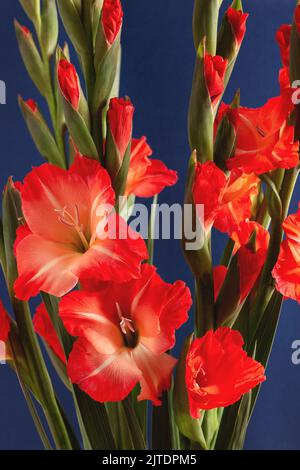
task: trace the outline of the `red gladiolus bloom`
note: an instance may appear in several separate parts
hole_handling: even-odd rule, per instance
[[[240,302],[242,302],[248,295],[261,273],[263,267],[266,260],[270,236],[268,231],[258,223],[250,220],[242,222],[234,228],[231,234],[231,238],[235,241],[235,245],[233,253],[238,253],[238,260],[240,279]],[[255,231],[255,241],[254,246],[250,245],[249,243]]]
[[[265,380],[264,367],[259,363],[247,355],[243,348],[244,340],[239,332],[226,327],[222,327],[215,331],[212,330],[206,333],[204,337],[194,340],[187,355],[186,364],[186,380],[191,416],[196,419],[200,417],[201,410],[206,410],[228,406],[236,402],[246,393]]]
[[[227,11],[226,14],[227,19],[229,23],[230,24],[238,47],[240,46],[245,34],[246,30],[246,22],[249,15],[248,13],[244,13],[240,10],[236,10],[236,9],[230,7]]]
[[[10,322],[9,317],[5,308],[1,300],[0,301],[0,341],[5,342],[7,341],[8,335],[10,331]]]
[[[298,162],[298,156],[299,142],[294,143],[294,132],[293,127],[288,125],[286,122],[291,106],[290,94],[286,93],[285,95],[271,99],[262,107],[257,109],[240,107],[238,111],[237,127],[236,128],[237,135],[235,155],[226,161],[228,169],[239,169],[246,173],[252,173],[261,174],[277,168],[294,168]]]
[[[108,173],[97,161],[77,156],[74,163],[68,171],[49,164],[44,164],[34,169],[26,176],[21,192],[23,214],[27,225],[19,227],[15,246],[19,275],[15,285],[15,292],[18,298],[26,300],[42,291],[60,297],[68,292],[77,284],[78,280],[90,276],[103,280],[113,280],[121,282],[140,276],[140,262],[148,256],[146,246],[143,240],[127,226],[126,222],[112,210],[115,197]]]
[[[238,261],[240,284],[240,304],[247,297],[261,273],[264,264],[266,260],[269,241],[269,232],[256,222],[252,221],[244,221],[235,227],[230,235],[235,244],[233,254],[237,253]],[[215,299],[218,295],[219,294],[227,273],[227,268],[224,266],[218,266],[214,268],[214,279]],[[250,246],[250,241],[254,231],[255,231],[255,242],[254,246]]]
[[[119,154],[119,163],[121,164],[131,140],[132,135],[133,119],[133,115],[135,109],[130,100],[119,98],[114,98],[110,100],[109,109],[107,115],[110,131]]]
[[[204,60],[204,75],[208,92],[210,96],[213,107],[216,105],[224,90],[224,80],[226,69],[228,63],[227,59],[224,59],[220,56],[212,56],[205,53]]]
[[[231,239],[235,242],[233,253],[234,254],[239,250],[241,246],[244,246],[248,244],[249,240],[255,230],[256,235],[255,236],[255,240],[256,250],[260,250],[262,248],[267,250],[269,241],[269,232],[261,225],[257,222],[248,220],[240,222],[240,224],[235,226],[232,231],[230,235]]]
[[[294,19],[297,32],[300,37],[300,5],[298,5],[295,10]]]
[[[26,105],[34,112],[36,112],[38,108],[37,105],[37,103],[32,99],[27,99],[29,100],[25,101]]]
[[[152,150],[148,144],[145,137],[132,140],[130,163],[125,194],[128,196],[132,194],[139,197],[151,197],[161,192],[165,187],[174,185],[178,179],[177,172],[169,169],[165,166],[163,162],[159,160],[149,159],[152,154]]]
[[[276,289],[284,296],[295,300],[300,303],[300,209],[296,214],[290,215],[283,224],[283,227],[287,238],[282,243],[280,253],[276,264],[273,270],[272,274],[276,284]]]
[[[60,59],[58,66],[58,79],[61,91],[67,101],[71,104],[73,108],[78,109],[79,102],[80,96],[79,83],[77,73],[74,65],[69,62],[65,59]]]
[[[254,175],[248,175],[232,172],[228,178],[213,162],[207,162],[203,164],[199,163],[197,165],[193,189],[193,195],[195,204],[204,204],[204,222],[205,230],[209,231],[213,224],[219,230],[230,234],[236,225],[246,219],[250,219],[252,204],[252,199],[257,195],[259,179]]]
[[[68,332],[78,338],[69,357],[68,364],[68,373],[73,383],[75,383],[95,400],[100,402],[119,401],[125,398],[138,382],[141,390],[138,400],[151,400],[156,405],[160,404],[159,398],[163,390],[167,390],[170,385],[171,374],[177,360],[165,353],[175,344],[175,331],[188,319],[187,314],[192,302],[189,290],[182,281],[178,281],[172,285],[165,283],[158,275],[154,267],[143,264],[141,278],[127,283],[97,283],[93,280],[84,282],[84,286],[92,289],[92,291],[74,291],[60,301],[60,316]]]
[[[288,24],[282,24],[276,33],[276,40],[279,46],[282,63],[284,67],[288,67],[289,65],[290,47],[290,39],[291,35],[292,25]]]
[[[121,28],[123,19],[123,13],[122,6],[120,0],[104,0],[102,11],[102,24],[105,37],[108,44],[112,45],[116,38]]]
[[[44,340],[58,358],[64,363],[66,363],[65,355],[57,334],[48,313],[44,303],[41,303],[37,308],[33,320],[34,328],[35,332],[39,334]]]

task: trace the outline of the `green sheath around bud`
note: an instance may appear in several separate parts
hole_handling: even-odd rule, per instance
[[[189,107],[188,124],[190,146],[191,150],[196,149],[199,161],[206,161],[213,160],[213,124],[214,118],[211,100],[206,84],[204,72],[204,62],[205,46],[203,42],[199,48],[197,54],[193,80]]]
[[[42,115],[37,108],[34,112],[28,105],[20,96],[19,98],[19,104],[25,121],[32,138],[38,150],[43,157],[50,163],[60,166],[62,165],[62,161],[60,153],[58,149],[55,141]]]
[[[15,20],[15,29],[20,51],[24,64],[29,75],[32,80],[42,95],[45,97],[50,93],[51,93],[50,86],[43,62],[30,32],[27,28],[23,27]]]
[[[80,14],[78,8],[80,5],[76,2],[72,0],[57,0],[58,9],[63,23],[68,35],[70,38],[76,50],[79,54],[86,51],[87,47],[86,36],[83,24],[81,20]]]
[[[56,5],[55,0],[44,0],[43,5],[41,17],[43,27],[41,29],[41,45],[45,54],[49,57],[53,55],[56,49],[58,38],[58,18]]]
[[[35,23],[39,21],[40,17],[40,0],[19,0],[21,4],[29,19]]]
[[[195,0],[194,6],[193,21],[193,32],[195,49],[197,50],[201,41],[206,38],[207,53],[212,55],[216,55],[216,42],[217,38],[218,18],[219,12],[220,0]]]

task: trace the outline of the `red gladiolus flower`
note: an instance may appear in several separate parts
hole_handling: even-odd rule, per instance
[[[108,44],[111,45],[113,44],[121,28],[123,19],[123,13],[122,6],[120,0],[104,0],[102,11],[102,24],[105,37]]]
[[[294,16],[294,20],[297,32],[300,37],[300,5],[298,5],[295,10]]]
[[[297,213],[289,216],[283,224],[283,227],[287,238],[282,243],[280,253],[276,264],[273,270],[272,274],[276,284],[276,289],[284,296],[295,300],[300,303],[300,208]]]
[[[8,335],[10,331],[10,322],[9,317],[5,308],[1,300],[0,301],[0,341],[5,342],[7,341]]]
[[[236,130],[237,135],[235,155],[226,161],[228,169],[239,169],[245,173],[252,173],[261,174],[277,168],[292,168],[296,166],[298,162],[298,155],[299,143],[294,141],[294,132],[293,127],[288,125],[286,121],[291,108],[290,92],[285,95],[271,99],[262,107],[257,109],[239,107]]]
[[[107,115],[108,122],[111,133],[115,144],[119,154],[119,163],[121,164],[131,140],[132,133],[134,108],[130,100],[119,98],[114,98],[110,100],[109,109]]]
[[[205,53],[204,60],[204,75],[208,92],[210,96],[213,107],[216,105],[224,90],[224,80],[226,69],[228,63],[227,59],[224,59],[220,56],[212,56]]]
[[[240,281],[240,303],[247,297],[260,275],[266,260],[269,242],[269,233],[263,227],[258,224],[252,225],[252,222],[248,221],[240,224],[240,226],[232,236],[233,240],[237,236],[239,243],[243,242],[242,246],[238,249],[238,261]],[[255,246],[253,247],[249,242],[251,236],[254,230],[256,233]]]
[[[37,105],[37,103],[32,99],[27,99],[29,100],[25,101],[26,105],[34,112],[36,112],[38,108]]]
[[[203,164],[199,163],[197,165],[193,189],[193,195],[195,204],[204,204],[204,227],[206,231],[209,231],[213,225],[219,230],[230,234],[236,225],[246,219],[250,219],[252,204],[252,199],[257,195],[259,179],[254,175],[248,175],[232,172],[228,178],[213,162],[207,162]]]
[[[44,303],[41,303],[37,308],[33,320],[34,328],[35,332],[39,334],[44,340],[58,358],[64,363],[66,363],[65,355],[57,334],[48,313]]]
[[[269,241],[269,232],[261,225],[257,222],[248,220],[246,220],[235,226],[232,231],[230,235],[231,239],[235,242],[233,253],[234,254],[239,250],[241,246],[244,246],[248,244],[249,240],[255,230],[256,235],[255,236],[255,240],[256,250],[260,250],[262,248],[267,250]]]
[[[206,410],[228,406],[238,401],[241,397],[266,379],[264,373],[264,367],[259,363],[247,355],[243,348],[244,341],[240,333],[229,328],[224,327],[214,331],[210,331],[203,337],[194,341],[191,346],[186,359],[186,380],[191,416],[196,419],[200,417],[201,410]]]
[[[237,253],[238,261],[240,284],[240,304],[247,297],[261,273],[264,264],[266,260],[269,241],[269,232],[256,222],[252,221],[243,221],[238,225],[236,225],[230,235],[235,244],[233,254]],[[215,300],[219,294],[227,273],[227,268],[224,266],[218,266],[214,268],[214,278]],[[255,230],[255,243],[253,247],[249,243],[253,234]]]
[[[282,24],[276,33],[276,40],[279,46],[282,63],[284,67],[288,67],[289,65],[290,47],[290,39],[291,35],[292,25],[288,24]]]
[[[78,338],[68,359],[68,373],[73,383],[75,383],[95,400],[100,402],[119,401],[125,398],[138,382],[142,386],[138,400],[151,400],[155,405],[159,405],[161,392],[169,388],[172,371],[177,360],[165,353],[175,344],[175,331],[188,319],[187,314],[192,302],[189,290],[182,281],[178,281],[172,285],[165,283],[158,275],[154,267],[143,264],[141,278],[127,283],[97,283],[93,280],[83,282],[84,286],[92,289],[92,291],[74,291],[61,300],[59,312],[67,331],[73,336]]]
[[[60,59],[58,66],[58,79],[61,91],[67,101],[71,104],[73,108],[78,109],[79,102],[80,96],[79,83],[77,73],[74,65],[69,62],[65,59]]]
[[[244,13],[240,10],[236,10],[236,9],[230,7],[226,12],[226,16],[228,21],[231,26],[236,42],[238,48],[240,46],[245,34],[246,30],[246,22],[249,15],[248,13]]]
[[[146,246],[143,240],[127,226],[126,222],[112,210],[115,197],[108,173],[97,161],[77,156],[74,163],[68,171],[46,163],[32,170],[26,177],[21,192],[23,214],[27,225],[19,228],[15,246],[19,275],[15,285],[15,292],[18,299],[26,300],[42,291],[60,297],[68,292],[77,284],[78,280],[90,276],[103,280],[126,281],[140,276],[140,262],[148,256]]]
[[[178,179],[177,172],[169,169],[160,160],[148,159],[152,154],[152,150],[148,144],[145,137],[132,140],[130,163],[125,194],[128,196],[132,194],[139,197],[151,197],[161,192],[165,187],[174,185]]]

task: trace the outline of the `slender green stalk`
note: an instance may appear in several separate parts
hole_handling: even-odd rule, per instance
[[[30,393],[25,383],[23,382],[22,375],[19,370],[17,354],[15,353],[13,341],[9,339],[10,350],[12,353],[16,373],[19,383],[20,387],[22,391],[28,407],[30,413],[39,436],[42,442],[45,449],[48,450],[52,450],[52,447],[45,430],[41,421]]]

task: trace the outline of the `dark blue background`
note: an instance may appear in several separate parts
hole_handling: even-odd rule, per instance
[[[135,126],[135,136],[147,135],[155,156],[165,161],[170,167],[178,170],[181,178],[176,187],[166,190],[159,199],[168,203],[182,201],[185,170],[189,153],[186,134],[186,118],[193,68],[194,52],[191,34],[191,23],[193,0],[124,0],[125,20],[123,36],[122,94],[130,95],[136,107]],[[300,368],[291,364],[291,342],[300,338],[300,310],[297,304],[289,301],[284,304],[280,326],[267,373],[268,379],[264,385],[250,425],[246,445],[248,449],[300,449],[300,437],[298,433],[300,420]],[[8,176],[12,174],[16,179],[22,178],[32,165],[40,164],[41,160],[31,140],[17,106],[17,94],[21,93],[24,98],[32,97],[41,100],[26,73],[19,55],[13,27],[13,18],[17,17],[23,24],[30,25],[17,0],[0,1],[0,78],[7,83],[7,106],[0,106],[0,184],[2,188]],[[229,101],[237,88],[241,88],[242,104],[249,106],[259,106],[270,97],[278,94],[277,74],[280,62],[274,35],[280,23],[290,23],[295,0],[244,0],[244,9],[250,13],[247,34],[226,97]],[[7,366],[0,366],[0,449],[36,449],[41,447],[15,376]],[[156,262],[163,277],[171,282],[180,277],[191,284],[191,278],[183,260],[178,242],[158,242],[156,250]],[[296,188],[293,209],[300,198],[300,190]],[[216,248],[216,254],[220,254],[221,246],[219,239]],[[62,401],[67,402],[67,395],[62,391]],[[7,301],[4,287],[2,287],[2,298]],[[230,3],[224,0],[226,7]]]

